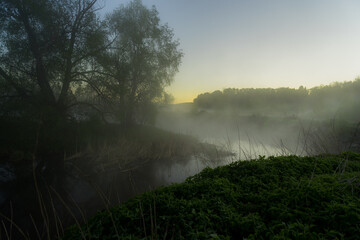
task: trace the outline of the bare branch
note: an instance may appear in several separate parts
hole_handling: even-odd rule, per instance
[[[18,85],[14,79],[9,75],[0,67],[0,76],[6,81],[17,91],[19,95],[25,98],[28,98],[28,94],[26,93],[25,89]]]

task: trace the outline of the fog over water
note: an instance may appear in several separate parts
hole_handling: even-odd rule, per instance
[[[259,115],[254,115],[242,116],[233,112],[216,112],[204,111],[195,113],[191,112],[192,104],[165,107],[160,111],[156,122],[156,126],[163,129],[177,133],[188,134],[195,137],[201,141],[216,145],[237,155],[239,159],[257,158],[260,154],[267,156],[285,154],[304,154],[299,151],[299,135],[304,128],[308,127],[299,119],[294,117],[280,118],[269,118]]]
[[[265,0],[253,1],[236,1],[200,0],[196,1],[136,0],[76,0],[68,1],[2,0],[0,7],[0,239],[43,239],[61,239],[65,229],[72,224],[82,225],[99,211],[123,204],[131,198],[161,186],[183,182],[208,167],[213,168],[235,162],[289,155],[311,156],[349,151],[360,152],[360,77],[350,81],[359,73],[360,59],[360,15],[356,14],[360,3],[345,4],[330,0],[325,4],[313,1],[301,2],[279,0],[276,4]],[[156,225],[151,224],[151,232],[161,229]],[[170,236],[172,225],[170,221],[166,231]],[[186,101],[192,103],[168,104]],[[252,221],[252,215],[244,216]]]
[[[185,161],[179,165],[173,165],[169,171],[174,175],[170,180],[183,180],[185,175],[189,176],[197,172],[206,166],[213,167],[230,163],[234,161],[256,159],[263,156],[298,155],[302,156],[344,152],[358,147],[353,138],[356,131],[353,123],[336,117],[337,106],[333,104],[326,105],[328,109],[313,112],[305,111],[295,113],[291,112],[271,111],[270,106],[264,111],[245,112],[232,109],[206,109],[196,108],[194,102],[164,106],[160,109],[156,121],[156,126],[175,133],[191,135],[202,142],[215,145],[220,150],[225,151],[230,154],[216,159],[203,159],[195,156],[189,161]],[[183,173],[182,177],[174,177]],[[346,107],[342,105],[340,109]]]
[[[177,162],[169,166],[157,166],[159,176],[167,183],[184,181],[186,177],[191,176],[199,172],[206,167],[214,167],[231,163],[235,161],[255,159],[261,156],[272,156],[296,154],[297,155],[306,155],[301,145],[301,140],[299,135],[305,126],[300,120],[295,118],[281,119],[273,119],[270,121],[260,116],[242,116],[232,113],[221,113],[205,111],[194,113],[192,108],[192,104],[179,104],[161,108],[156,119],[156,126],[165,130],[180,134],[184,134],[193,136],[201,142],[208,144],[215,145],[218,150],[227,152],[229,154],[216,157],[205,157],[194,155],[189,159]]]

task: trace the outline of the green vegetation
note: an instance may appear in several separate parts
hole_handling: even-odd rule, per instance
[[[72,226],[64,236],[63,240],[79,239],[244,239],[357,239],[360,234],[360,154],[348,152],[340,155],[332,155],[313,157],[272,157],[249,161],[241,161],[213,169],[206,168],[201,173],[189,178],[183,183],[160,188],[154,191],[138,196],[119,206],[110,210],[100,212],[83,226]]]
[[[164,87],[170,85],[181,61],[182,53],[178,50],[179,42],[173,39],[174,37],[173,31],[166,25],[160,24],[158,13],[155,7],[149,9],[142,4],[140,0],[135,0],[116,10],[108,18],[106,22],[109,27],[110,31],[117,35],[111,48],[97,58],[103,72],[106,77],[105,82],[100,80],[104,78],[103,75],[98,82],[100,83],[99,89],[106,88],[101,93],[108,98],[110,102],[114,102],[112,112],[114,112],[117,118],[126,125],[130,125],[135,122],[152,122],[152,101],[166,100],[169,96],[164,92]]]
[[[50,239],[61,236],[65,228],[75,221],[77,225],[68,230],[64,239],[107,239],[172,238],[176,239],[267,238],[271,236],[297,238],[351,238],[359,233],[359,155],[353,154],[312,158],[282,157],[235,163],[231,165],[214,169],[207,169],[183,183],[166,187],[141,195],[110,211],[101,212],[82,227],[78,226],[96,209],[113,206],[153,186],[160,186],[157,173],[164,166],[169,167],[189,163],[195,157],[215,164],[232,154],[211,144],[202,143],[190,136],[171,133],[148,126],[154,123],[158,106],[172,101],[164,89],[171,84],[179,68],[183,54],[171,28],[161,22],[155,7],[148,8],[139,0],[131,0],[103,18],[98,11],[102,1],[94,0],[0,0],[0,179],[0,238],[18,239],[18,235],[27,239]],[[306,131],[304,143],[323,153],[335,149],[327,141],[346,143],[348,149],[358,149],[360,145],[356,135],[359,125],[354,128],[351,124],[359,120],[359,100],[360,80],[309,89],[227,89],[199,95],[194,101],[195,111],[183,114],[200,124],[194,127],[206,126],[208,122],[221,123],[211,125],[204,130],[219,128],[225,124],[225,116],[216,112],[216,119],[211,119],[212,110],[237,109],[231,117],[246,128],[250,126],[262,133],[271,128],[272,132],[282,132],[286,123],[293,124],[298,115],[310,116],[314,113],[324,121],[341,114],[340,130],[331,138],[321,132],[321,128]],[[175,121],[168,117],[171,130],[175,130]],[[186,123],[180,115],[172,115],[180,122]],[[136,180],[144,184],[135,191]],[[331,128],[320,123],[326,131]]]
[[[92,113],[104,117],[112,117],[126,125],[140,122],[152,114],[150,110],[153,103],[166,97],[164,87],[171,83],[181,61],[182,53],[179,49],[179,42],[174,39],[173,31],[165,24],[161,24],[155,6],[151,9],[144,6],[140,0],[134,0],[116,9],[104,19],[98,12],[100,1],[94,0],[32,0],[28,1],[14,0],[0,0],[0,7],[0,97],[0,116],[21,116],[51,123],[69,118],[88,118]]]
[[[204,93],[199,95],[194,100],[194,104],[198,110],[208,109],[219,110],[235,110],[243,115],[259,114],[263,115],[280,116],[298,116],[310,118],[323,119],[336,118],[353,122],[357,122],[359,118],[359,112],[354,110],[360,108],[360,102],[358,97],[360,92],[360,78],[350,82],[335,83],[328,85],[315,87],[310,89],[301,86],[297,89],[289,88],[279,88],[275,89],[269,88],[246,88],[242,89],[228,88],[221,91],[218,90],[211,93]]]
[[[2,133],[0,137],[0,164],[7,164],[13,169],[16,179],[6,184],[1,182],[1,193],[9,199],[2,199],[0,211],[0,221],[2,225],[0,231],[0,239],[8,239],[6,232],[12,233],[15,239],[55,239],[64,234],[62,229],[74,223],[83,222],[94,213],[102,209],[117,205],[135,195],[147,191],[151,187],[163,185],[166,180],[157,178],[156,170],[161,168],[165,171],[175,164],[186,164],[194,155],[201,156],[203,161],[213,162],[229,154],[210,144],[202,143],[195,138],[187,135],[177,134],[148,126],[138,126],[134,128],[123,129],[119,124],[101,124],[95,120],[69,124],[66,139],[52,138],[35,123],[25,125],[23,121],[0,124]],[[63,158],[65,171],[54,175],[55,170],[45,168],[40,161],[42,156],[36,155],[33,149],[43,149],[43,147],[53,151],[52,160]],[[36,134],[44,135],[36,142]],[[57,144],[52,145],[48,142],[56,140]],[[78,201],[80,193],[85,196]],[[62,144],[64,152],[59,149]],[[11,135],[16,129],[16,135]],[[5,128],[10,125],[12,129]],[[41,237],[38,237],[38,230]],[[58,220],[55,216],[60,216]]]
[[[105,137],[112,134],[113,125],[105,123],[112,122],[122,126],[123,131],[138,124],[149,124],[153,122],[156,114],[156,104],[169,98],[163,89],[171,83],[181,61],[182,53],[171,29],[165,24],[161,24],[155,7],[150,9],[144,6],[140,0],[133,0],[126,5],[122,5],[106,17],[100,17],[99,9],[100,0],[32,0],[28,1],[16,0],[0,0],[0,120],[2,132],[0,147],[0,161],[10,161],[14,158],[28,160],[27,164],[37,163],[34,167],[51,171],[50,175],[62,175],[65,171],[65,155],[77,153],[79,148],[94,140],[87,137],[103,140],[97,144],[103,145],[115,139]]]

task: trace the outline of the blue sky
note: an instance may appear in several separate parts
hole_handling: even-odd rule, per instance
[[[173,84],[166,89],[174,95],[176,103],[190,101],[200,93],[231,87],[239,88],[286,87],[298,87],[302,85],[308,88],[337,81],[352,81],[360,74],[360,1],[334,0],[250,0],[246,1],[238,0],[142,0],[149,7],[153,5],[157,8],[161,21],[168,24],[174,31],[175,35],[180,41],[180,47],[184,53],[182,64]],[[103,0],[105,7],[101,12],[110,12],[121,4],[127,4],[128,0]]]

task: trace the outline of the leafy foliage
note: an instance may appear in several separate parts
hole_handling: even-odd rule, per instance
[[[139,122],[145,118],[151,116],[151,102],[168,97],[164,91],[164,87],[169,85],[173,80],[173,76],[177,72],[182,56],[182,52],[178,49],[179,43],[174,37],[173,30],[166,25],[161,25],[156,8],[147,9],[140,0],[131,1],[127,6],[122,6],[109,15],[106,21],[110,32],[115,36],[111,45],[102,55],[98,57],[98,62],[102,66],[102,70],[106,76],[105,90],[106,94],[110,97],[116,112],[118,120],[128,125],[135,121]]]
[[[97,10],[98,0],[33,0],[29,1],[15,0],[0,0],[0,18],[2,23],[0,27],[0,116],[27,116],[43,121],[52,121],[57,118],[66,119],[70,117],[79,118],[81,113],[87,112],[88,118],[93,109],[103,116],[117,115],[119,121],[144,121],[145,116],[153,117],[154,109],[151,103],[157,100],[167,98],[163,87],[170,85],[181,61],[182,53],[179,49],[179,41],[174,39],[174,31],[165,24],[161,24],[156,8],[149,9],[142,4],[141,0],[134,0],[116,10],[104,20],[100,19]]]
[[[323,239],[357,239],[360,233],[360,155],[353,153],[313,157],[298,157],[294,156],[261,158],[257,160],[236,162],[227,166],[212,169],[206,168],[201,173],[187,179],[185,183],[163,187],[134,198],[122,205],[108,211],[101,211],[85,225],[81,227],[75,225],[69,229],[63,239],[138,239],[151,239],[155,238],[168,239]]]
[[[238,89],[232,88],[228,88],[221,91],[218,90],[211,93],[204,93],[197,96],[194,100],[195,105],[200,109],[216,109],[218,110],[230,108],[230,109],[237,110],[243,114],[257,114],[277,116],[288,116],[297,115],[314,117],[324,119],[332,118],[335,116],[350,121],[357,121],[360,117],[357,111],[353,110],[360,107],[360,104],[358,96],[360,91],[360,78],[351,82],[335,83],[329,85],[316,87],[309,89],[301,86],[297,89],[287,88],[260,88],[256,89],[250,88]]]
[[[4,128],[19,125],[36,126],[31,130],[27,130],[23,135],[32,138],[33,143],[28,146],[20,142],[21,135],[12,138],[17,146],[25,146],[26,149],[15,149],[15,151],[33,151],[33,157],[43,162],[48,169],[63,170],[64,160],[60,156],[70,148],[68,139],[77,134],[72,134],[74,126],[80,121],[98,119],[99,129],[106,120],[144,124],[155,119],[156,109],[152,103],[157,99],[165,96],[164,87],[171,83],[180,63],[182,54],[178,48],[179,42],[174,40],[173,31],[166,25],[161,25],[155,8],[147,9],[140,0],[135,0],[115,11],[106,21],[98,18],[98,0],[0,0],[0,95],[0,122],[8,124]],[[6,130],[6,136],[16,135],[17,131]],[[5,143],[0,146],[1,151],[9,146]]]
[[[24,1],[17,0],[11,1],[1,0],[0,16],[3,20],[0,29],[0,84],[5,86],[0,92],[1,99],[0,104],[6,106],[12,106],[7,108],[8,112],[1,111],[0,115],[23,115],[26,108],[30,106],[30,111],[26,111],[30,116],[47,120],[58,117],[63,118],[69,114],[69,108],[79,103],[79,96],[75,95],[77,89],[82,88],[81,83],[86,80],[94,56],[105,47],[105,41],[96,41],[96,39],[103,39],[105,33],[102,29],[96,14],[95,0],[76,1],[60,0]],[[21,101],[23,106],[17,104],[15,109],[13,102],[17,103]],[[90,39],[93,44],[88,44]]]

